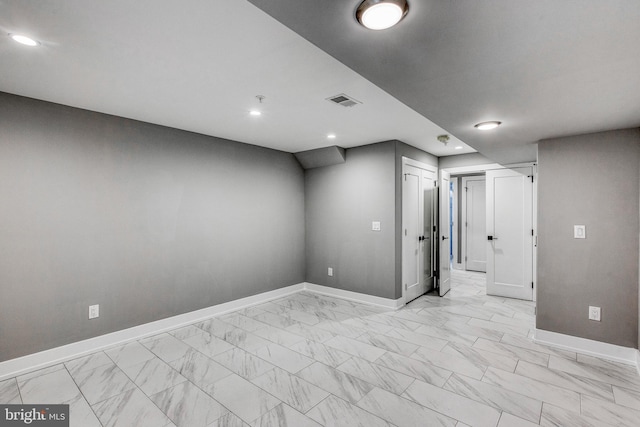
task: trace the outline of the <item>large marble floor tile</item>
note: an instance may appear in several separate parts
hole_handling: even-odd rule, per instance
[[[453,374],[446,383],[443,388],[457,394],[474,400],[511,414],[523,419],[536,423],[539,421],[542,405],[542,401],[531,398],[526,396],[526,390],[523,390],[519,393],[500,387],[470,378]]]
[[[16,379],[12,377],[11,379],[0,381],[0,404],[22,404],[22,402]]]
[[[212,357],[216,355],[227,351],[235,347],[233,345],[217,337],[204,332],[203,334],[197,334],[183,340],[183,342],[204,354],[210,357]]]
[[[523,360],[543,366],[547,366],[550,356],[547,354],[507,344],[497,343],[496,342],[479,338],[473,346],[474,348],[491,352],[514,358]]]
[[[406,329],[412,331],[414,331],[423,324],[421,323],[395,316],[390,313],[384,313],[375,315],[369,316],[368,315],[367,319],[372,322],[382,323],[383,324],[388,325],[394,328]]]
[[[481,320],[484,322],[489,321],[494,314],[479,307],[465,304],[466,305],[455,305],[441,308],[440,311],[446,313],[454,314],[458,314],[472,318],[468,323],[473,325],[472,321]],[[482,327],[482,324],[477,324],[473,326],[478,326]]]
[[[456,426],[456,420],[427,408],[413,401],[396,395],[378,388],[375,388],[356,404],[361,408],[399,427],[432,426]]]
[[[473,318],[467,323],[470,325],[484,328],[491,329],[513,335],[528,336],[531,328],[529,328],[518,326],[514,326],[501,323],[495,322],[489,320],[485,320]]]
[[[575,412],[580,412],[580,396],[578,393],[533,379],[499,370],[494,368],[489,368],[481,381],[519,393],[524,393],[528,396]]]
[[[166,362],[169,362],[185,356],[191,347],[180,340],[169,334],[161,334],[140,341],[140,343],[157,356]]]
[[[301,371],[297,375],[320,388],[346,400],[352,403],[356,403],[365,395],[372,390],[374,386],[366,382],[338,370],[317,362]]]
[[[326,320],[319,323],[315,326],[321,329],[323,329],[337,336],[352,338],[356,338],[367,332],[366,330],[352,326],[336,321],[326,321]]]
[[[383,366],[401,373],[437,386],[443,386],[452,372],[423,361],[388,352],[373,362],[378,365]]]
[[[265,373],[274,368],[275,366],[258,357],[239,348],[235,348],[224,353],[218,355],[213,358],[213,360],[231,371],[246,379],[250,380]]]
[[[418,345],[379,334],[365,333],[356,339],[356,340],[379,348],[406,356],[409,356],[415,352],[419,347]]]
[[[414,382],[415,378],[398,372],[386,367],[368,362],[366,360],[354,357],[344,363],[337,368],[339,370],[383,389],[399,395],[406,390],[409,385]]]
[[[106,355],[115,363],[120,367],[138,364],[152,359],[156,357],[153,353],[136,341],[137,342],[132,342],[125,345],[113,348],[105,351]]]
[[[582,395],[581,410],[582,415],[589,418],[596,419],[605,423],[609,423],[618,426],[638,427],[640,420],[640,410],[633,409],[610,402],[598,399],[590,396]]]
[[[286,328],[286,330],[293,333],[304,337],[307,339],[322,343],[323,343],[337,335],[333,333],[321,328],[319,328],[301,323],[298,323]]]
[[[378,417],[348,402],[333,395],[332,394],[305,415],[315,420],[321,425],[328,427],[390,427],[389,423]]]
[[[603,382],[638,391],[640,391],[640,377],[635,373],[630,373],[596,365],[571,361],[560,357],[550,356],[548,367],[552,369],[559,370],[582,377],[589,378],[598,381]]]
[[[283,329],[296,323],[296,321],[290,318],[277,314],[269,312],[263,313],[252,317],[257,321],[268,324],[272,326],[277,327]]]
[[[401,396],[412,400],[428,408],[468,424],[480,427],[495,427],[500,417],[500,411],[492,407],[468,398],[418,380],[414,381]]]
[[[578,413],[570,411],[544,402],[540,421],[540,425],[546,427],[602,427],[613,426],[607,422],[584,416]]]
[[[184,382],[149,397],[173,422],[178,427],[204,427],[228,413],[228,410],[190,382]]]
[[[384,335],[392,338],[404,341],[423,347],[440,351],[449,341],[438,338],[431,337],[411,331],[404,329],[395,328]]]
[[[245,330],[249,332],[253,332],[267,325],[266,323],[260,322],[250,317],[241,314],[236,312],[222,316],[220,320]]]
[[[594,396],[605,400],[614,401],[614,397],[613,390],[611,385],[587,378],[577,376],[565,372],[544,367],[524,361],[520,361],[515,373],[524,376],[580,393]]]
[[[490,340],[499,342],[502,338],[504,334],[503,332],[493,330],[475,326],[472,326],[467,324],[454,321],[446,321],[442,326],[443,329],[451,332],[460,333],[464,333],[472,335],[476,337]]]
[[[168,332],[171,335],[180,340],[183,340],[190,337],[195,335],[204,333],[204,331],[194,325],[189,325],[179,328],[178,328]]]
[[[274,343],[288,347],[292,345],[305,340],[305,338],[297,334],[295,334],[284,329],[277,328],[269,325],[265,325],[265,326],[259,329],[254,331],[253,333],[258,336],[268,340]]]
[[[531,329],[535,328],[535,320],[520,319],[512,317],[509,317],[498,314],[494,314],[491,318],[490,321],[498,323],[501,323],[506,325],[517,326],[522,328]]]
[[[275,368],[252,380],[251,382],[287,404],[298,411],[305,413],[314,406],[329,395],[329,393],[310,383],[302,379],[290,374],[284,370],[279,368]]]
[[[229,412],[224,415],[217,420],[207,426],[208,427],[251,427],[241,419],[231,412]]]
[[[214,384],[205,391],[221,404],[231,411],[245,422],[249,424],[281,403],[278,399],[246,380],[237,375],[233,374]]]
[[[416,332],[427,336],[439,338],[447,341],[452,342],[458,343],[470,346],[474,344],[478,337],[471,335],[467,332],[468,333],[459,332],[455,332],[449,331],[441,327],[436,327],[429,325],[423,325],[414,332]]]
[[[63,363],[72,376],[74,376],[83,371],[92,370],[101,366],[108,365],[112,365],[113,361],[103,352],[101,351]]]
[[[613,386],[613,391],[615,398],[615,403],[624,406],[634,409],[640,410],[640,392],[626,389],[615,386]]]
[[[286,370],[291,373],[295,373],[312,364],[314,360],[299,353],[277,344],[272,344],[250,351],[254,355],[274,365]]]
[[[325,345],[329,346],[352,355],[369,361],[373,361],[375,360],[386,352],[386,350],[349,338],[341,336],[337,336],[327,341],[326,340]]]
[[[514,372],[518,362],[517,358],[508,356],[501,354],[493,353],[476,348],[450,342],[443,348],[442,353],[464,358],[468,360],[483,371],[490,366],[510,372]]]
[[[169,365],[180,374],[189,380],[194,384],[202,388],[212,384],[227,376],[231,375],[231,371],[225,367],[209,358],[201,353],[193,349],[185,357],[169,362]]]
[[[232,345],[243,349],[247,351],[251,351],[271,344],[271,342],[263,338],[239,328],[234,327],[217,337]]]
[[[502,343],[505,344],[547,354],[566,358],[572,360],[576,361],[576,353],[535,343],[530,339],[526,337],[508,334],[504,334],[501,340]]]
[[[188,380],[169,365],[158,358],[155,358],[136,365],[127,366],[122,368],[126,375],[148,396],[152,395]]]
[[[443,369],[461,374],[476,379],[482,379],[487,366],[475,364],[467,358],[460,355],[449,354],[434,350],[421,347],[410,357],[415,359],[430,363]]]
[[[75,398],[62,403],[69,405],[69,427],[100,427],[102,426],[97,417],[86,400],[82,395],[75,396]]]
[[[219,338],[223,338],[226,334],[235,330],[239,328],[227,322],[222,321],[218,318],[212,318],[207,320],[197,323],[193,326],[195,326],[210,334]]]
[[[170,419],[146,396],[139,389],[135,388],[111,397],[101,402],[96,404],[92,407],[97,416],[104,427],[162,427],[174,425]]]
[[[17,377],[17,383],[22,400],[24,404],[31,404],[44,403],[59,404],[77,397],[80,393],[76,383],[65,368],[52,371],[46,371],[45,375],[31,376],[21,376]]]
[[[539,425],[537,424],[520,418],[505,412],[503,412],[497,427],[534,427]],[[459,423],[457,427],[461,427]]]
[[[280,404],[259,418],[250,425],[253,427],[321,427],[321,425],[285,404]]]
[[[383,334],[387,332],[393,328],[392,326],[369,320],[365,317],[355,317],[350,319],[349,319],[342,322],[343,324],[351,326],[367,331],[367,333]]]
[[[352,357],[350,354],[344,352],[318,342],[308,340],[304,340],[289,347],[292,350],[302,354],[324,364],[335,367],[343,363]]]

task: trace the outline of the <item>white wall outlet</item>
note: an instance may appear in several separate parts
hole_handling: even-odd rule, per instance
[[[333,268],[329,267],[328,270],[328,276],[333,276]]]
[[[99,317],[99,305],[93,305],[89,306],[89,319],[91,319]]]
[[[380,221],[373,221],[372,224],[372,231],[381,231],[381,225]]]
[[[574,238],[577,239],[586,239],[586,226],[584,225],[574,225]]]
[[[601,307],[589,306],[589,319],[592,320],[597,321],[601,321]]]

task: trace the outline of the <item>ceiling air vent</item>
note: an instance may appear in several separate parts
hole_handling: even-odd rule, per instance
[[[339,94],[328,98],[326,99],[328,100],[345,107],[351,107],[358,104],[362,103],[344,94]]]

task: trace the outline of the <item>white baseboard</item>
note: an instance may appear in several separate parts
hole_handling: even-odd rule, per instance
[[[405,305],[401,298],[397,299],[390,299],[339,289],[305,282],[304,285],[305,290],[308,290],[316,293],[367,304],[395,310]]]
[[[6,361],[0,363],[0,380],[14,377],[30,371],[40,369],[108,348],[148,337],[197,322],[208,318],[262,303],[298,292],[306,288],[304,283],[297,284],[251,296],[186,313],[88,339]]]
[[[625,347],[593,340],[543,330],[535,329],[534,342],[566,350],[630,365],[636,366],[640,375],[640,353],[637,349]]]
[[[6,361],[0,363],[0,381],[32,371],[50,366],[102,350],[165,332],[219,315],[256,305],[304,290],[376,306],[392,309],[398,309],[404,305],[401,299],[393,300],[304,282],[293,285],[186,313],[88,339]]]

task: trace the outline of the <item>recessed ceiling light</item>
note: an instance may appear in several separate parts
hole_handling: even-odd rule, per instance
[[[500,121],[488,121],[486,122],[482,122],[475,125],[474,127],[480,130],[490,130],[495,128],[502,124],[501,123]]]
[[[460,150],[464,148],[461,146],[455,146],[454,149],[456,150]]]
[[[336,135],[332,133],[330,134],[328,134],[327,137],[329,139],[335,139],[336,137]]]
[[[397,24],[408,12],[409,6],[406,0],[364,0],[358,7],[356,11],[356,18],[360,24],[371,30],[381,30],[389,28]]]
[[[251,110],[249,114],[252,116],[261,116],[262,113],[260,111],[256,110]]]
[[[38,45],[41,44],[37,41],[29,37],[23,35],[17,34],[9,34],[10,37],[15,41],[24,45],[33,47]]]

